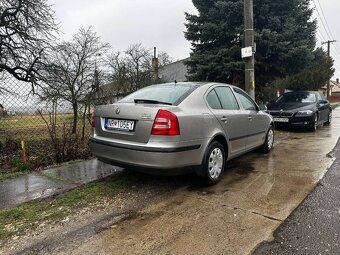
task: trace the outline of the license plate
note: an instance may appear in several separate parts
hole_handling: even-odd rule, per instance
[[[289,122],[289,118],[273,118],[274,122],[279,122],[288,123]]]
[[[128,120],[109,119],[105,119],[105,128],[110,129],[114,129],[128,131],[133,131],[134,129],[134,121]]]

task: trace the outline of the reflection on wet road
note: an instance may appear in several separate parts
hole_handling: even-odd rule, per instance
[[[73,250],[70,254],[82,254],[86,251],[95,251],[101,254],[113,253],[120,254],[249,254],[261,241],[270,239],[273,232],[281,223],[301,202],[325,173],[333,160],[330,154],[338,139],[340,128],[340,111],[336,110],[334,114],[334,120],[331,126],[320,127],[315,133],[305,132],[281,132],[283,138],[277,142],[274,150],[268,155],[253,152],[229,162],[223,180],[216,186],[204,188],[198,186],[178,189],[175,195],[165,201],[154,204],[146,208],[135,218],[121,222],[110,229],[99,234],[88,242]]]
[[[249,254],[260,243],[271,238],[273,232],[303,200],[325,173],[333,161],[330,153],[338,140],[340,128],[340,109],[333,112],[333,123],[329,126],[320,127],[315,133],[305,132],[280,132],[280,139],[276,142],[274,150],[266,155],[255,152],[250,153],[228,163],[224,178],[216,186],[205,188],[193,183],[188,177],[166,178],[146,177],[143,187],[155,193],[159,190],[159,195],[164,195],[164,199],[150,199],[149,203],[143,209],[124,219],[120,218],[115,220],[112,216],[101,231],[95,231],[90,237],[84,234],[85,228],[74,229],[65,239],[59,238],[60,245],[53,246],[54,240],[50,237],[40,245],[45,247],[39,252],[73,254],[229,254]],[[159,186],[155,185],[155,180],[159,180]],[[110,213],[116,208],[109,208]],[[131,198],[134,191],[128,194]],[[137,200],[131,207],[136,206]],[[136,184],[137,188],[142,185]]]
[[[120,171],[120,168],[107,165],[97,160],[90,160],[63,167],[44,170],[41,175],[34,173],[11,180],[0,182],[0,210],[7,208],[16,206],[22,203],[30,201],[34,199],[45,198],[65,191],[76,187],[80,184],[84,184],[101,179]],[[55,178],[49,178],[42,175],[45,173]]]

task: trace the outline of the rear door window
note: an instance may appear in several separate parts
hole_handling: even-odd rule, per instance
[[[215,89],[211,90],[208,94],[206,98],[207,100],[208,105],[213,109],[222,109],[222,106],[218,97],[215,90],[213,90]]]
[[[257,109],[257,107],[255,103],[246,93],[239,89],[234,89],[237,94],[239,99],[240,99],[242,105],[245,110],[251,110],[256,111]]]
[[[215,90],[219,99],[223,109],[228,110],[239,110],[239,106],[235,97],[233,93],[229,87],[216,87]]]

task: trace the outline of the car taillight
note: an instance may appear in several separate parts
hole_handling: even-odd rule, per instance
[[[91,127],[94,128],[95,126],[95,120],[94,115],[94,111],[92,111],[91,118]]]
[[[161,109],[160,109],[157,114],[154,121],[151,133],[153,135],[168,135],[172,136],[176,135],[180,135],[180,131],[179,124],[177,116],[173,113],[169,111]]]

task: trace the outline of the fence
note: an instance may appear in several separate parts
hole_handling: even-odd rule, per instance
[[[88,147],[88,139],[90,132],[90,104],[79,103],[77,118],[76,131],[72,133],[73,129],[74,117],[72,105],[62,100],[57,100],[43,101],[39,96],[32,92],[32,88],[30,84],[25,83],[9,78],[0,81],[0,118],[0,172],[6,172],[29,169],[34,169],[61,162],[77,159],[82,159],[91,157]],[[110,89],[106,88],[106,90],[101,90],[101,98],[96,98],[97,94],[90,100],[91,104],[113,102],[115,97],[106,93]],[[24,145],[26,158],[23,158],[23,149],[22,145]]]

